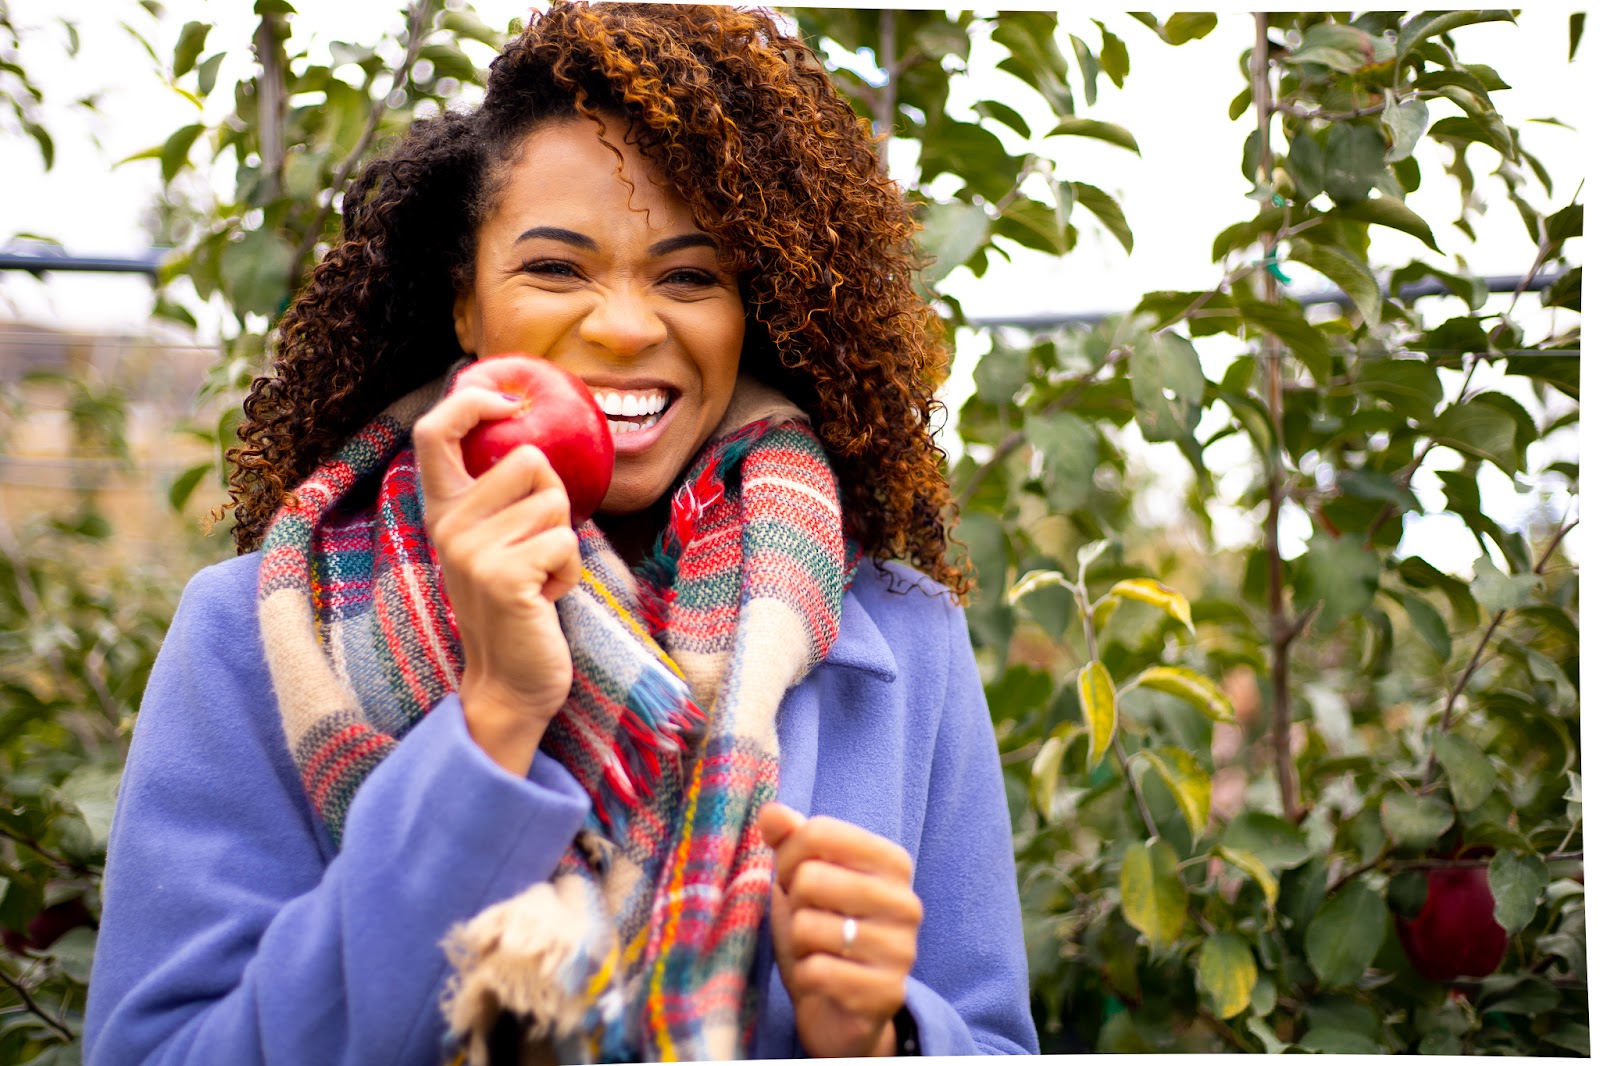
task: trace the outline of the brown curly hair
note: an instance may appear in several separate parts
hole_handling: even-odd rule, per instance
[[[912,287],[919,261],[909,206],[881,168],[868,122],[853,113],[805,42],[781,32],[769,12],[718,6],[556,3],[509,45],[490,65],[485,100],[477,110],[418,120],[389,154],[367,165],[344,197],[342,241],[328,252],[281,320],[273,372],[253,382],[229,477],[238,550],[254,550],[286,494],[382,408],[463,358],[450,314],[457,291],[470,282],[478,227],[494,205],[502,167],[536,126],[576,114],[620,113],[629,121],[629,137],[687,203],[701,228],[717,239],[739,279],[749,321],[740,367],[777,385],[808,413],[836,469],[851,533],[873,560],[902,559],[963,595],[967,576],[946,558],[952,502],[931,420],[943,409],[933,393],[949,364],[939,319]]]

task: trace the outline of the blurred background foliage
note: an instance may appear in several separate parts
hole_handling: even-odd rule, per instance
[[[1091,170],[1046,159],[1043,138],[1091,138],[1138,154],[1140,133],[1090,116],[1100,95],[1159,72],[1131,70],[1126,38],[1149,33],[1174,48],[1215,31],[1217,16],[824,10],[788,12],[828,58],[841,92],[906,159],[904,184],[923,221],[928,298],[982,346],[970,393],[941,429],[961,510],[958,551],[979,579],[968,611],[1006,772],[1037,1022],[1045,1051],[1269,1051],[1588,1054],[1578,697],[1577,573],[1562,544],[1577,516],[1542,511],[1523,529],[1485,514],[1479,473],[1498,470],[1529,494],[1557,484],[1575,501],[1578,470],[1569,442],[1578,419],[1581,203],[1553,201],[1557,183],[1495,106],[1506,85],[1481,56],[1458,54],[1452,30],[1515,18],[1503,11],[1260,14],[1242,39],[1230,118],[1254,117],[1249,137],[1194,165],[1240,167],[1249,217],[1232,202],[1192,205],[1214,230],[1215,288],[1145,293],[1128,312],[1017,328],[970,322],[945,285],[959,266],[976,275],[1021,249],[1068,256],[1088,227],[1130,249],[1137,234]],[[181,95],[232,94],[225,119],[183,125],[128,165],[159,165],[166,193],[152,212],[152,240],[166,247],[155,318],[192,327],[207,304],[228,323],[182,433],[200,450],[142,503],[190,515],[222,501],[221,465],[244,389],[269,364],[274,320],[336,234],[341,191],[355,170],[412,120],[480,90],[486,61],[515,26],[487,26],[466,3],[418,0],[399,35],[331,45],[331,62],[313,62],[286,0],[257,0],[254,40],[217,40],[202,21],[171,29],[155,0],[128,22]],[[116,550],[118,513],[87,484],[59,493],[52,507],[0,519],[0,1061],[75,1062],[115,783],[146,676],[187,574],[230,551],[226,524],[135,557]],[[67,417],[73,450],[96,461],[129,464],[127,378],[111,373],[29,380]],[[1471,240],[1488,198],[1512,202],[1528,230],[1524,274],[1506,300],[1440,253],[1435,231],[1451,225]],[[49,163],[52,148],[16,30],[0,2],[0,107]],[[1442,514],[1460,520],[1482,548],[1471,574],[1445,572],[1401,543],[1407,521]],[[1435,158],[1462,193],[1457,217],[1424,218],[1406,203]],[[1327,279],[1326,297],[1302,303],[1284,289],[1285,263]],[[1375,259],[1373,227],[1407,235],[1412,257]],[[1220,513],[1243,514],[1257,534],[1241,546],[1217,535]],[[251,52],[250,77],[219,82],[224,55]],[[1287,514],[1310,519],[1303,546],[1280,542]],[[0,413],[7,448],[26,401],[18,393]],[[961,82],[996,87],[972,106],[951,104]],[[1140,505],[1154,493],[1170,505],[1155,525]],[[1577,53],[1584,17],[1574,14],[1565,56]]]

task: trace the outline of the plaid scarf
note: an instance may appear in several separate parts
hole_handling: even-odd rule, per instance
[[[502,1010],[519,1018],[530,1041],[550,1040],[563,1060],[737,1059],[749,1054],[758,1004],[750,972],[770,890],[773,859],[756,826],[756,810],[777,794],[776,712],[783,695],[825,656],[837,632],[843,595],[857,558],[843,534],[836,482],[821,446],[792,405],[767,388],[741,379],[728,414],[674,490],[667,527],[638,573],[629,570],[592,521],[579,529],[583,581],[556,604],[573,657],[575,682],[541,747],[570,771],[592,799],[591,815],[551,877],[454,928],[445,947],[456,970],[443,1007],[459,1048],[479,1062]],[[461,645],[423,518],[423,504],[409,428],[441,395],[442,380],[395,402],[303,483],[275,517],[264,541],[258,596],[263,638],[288,742],[310,801],[337,846],[354,793],[370,772],[461,677]]]

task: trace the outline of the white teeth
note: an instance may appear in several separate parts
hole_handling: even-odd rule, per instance
[[[613,436],[637,432],[655,425],[660,419],[659,413],[645,416],[644,421],[636,423],[626,421],[610,420],[609,423]]]
[[[635,417],[659,414],[666,408],[668,400],[666,392],[659,390],[622,393],[596,390],[592,394],[596,403],[608,417]]]

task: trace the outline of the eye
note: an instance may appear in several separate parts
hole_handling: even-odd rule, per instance
[[[542,259],[529,261],[522,266],[522,272],[548,278],[561,279],[575,279],[582,277],[575,265],[567,261]]]
[[[663,278],[664,283],[674,286],[683,287],[701,287],[714,285],[718,282],[716,276],[710,272],[698,268],[680,267],[669,271]]]

